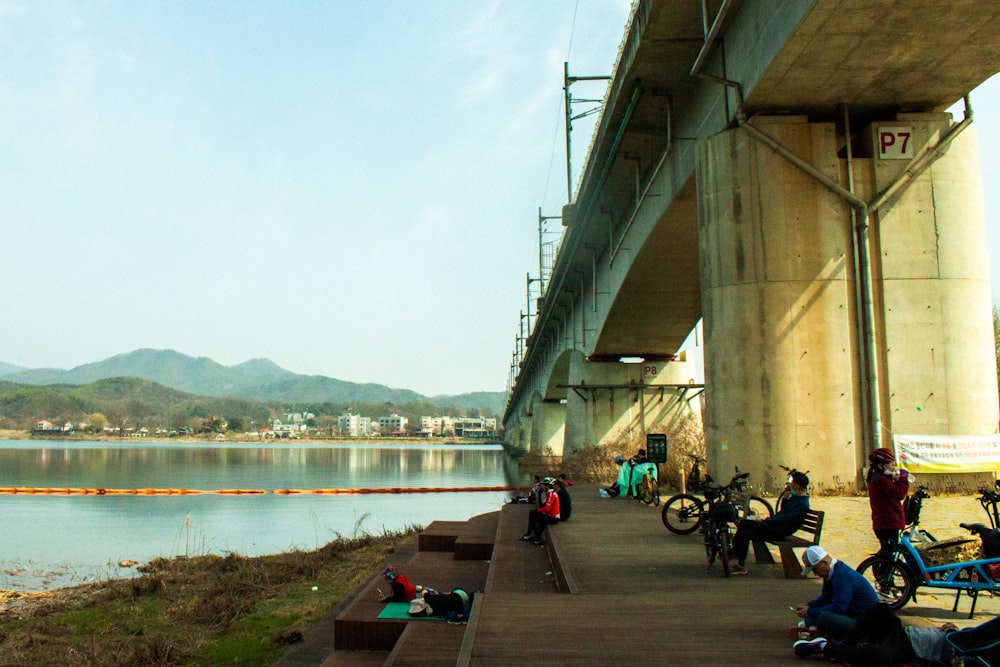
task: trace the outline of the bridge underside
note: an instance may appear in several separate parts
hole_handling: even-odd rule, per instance
[[[656,383],[679,386],[696,378],[689,361],[675,357],[700,317],[704,322],[705,432],[712,471],[723,476],[736,465],[769,480],[777,463],[813,470],[819,481],[859,480],[869,449],[891,443],[892,434],[983,434],[996,432],[1000,416],[978,152],[973,131],[942,112],[996,72],[1000,62],[1000,4],[963,0],[947,3],[836,0],[704,3],[712,13],[702,18],[699,3],[640,0],[627,33],[596,137],[575,201],[564,210],[565,235],[504,418],[509,431],[545,409],[548,427],[523,430],[567,450],[664,430],[670,418],[652,419],[645,403]],[[898,153],[885,137],[908,141],[909,153]],[[616,363],[623,357],[643,358],[639,365]],[[521,445],[532,449],[541,441],[525,436]]]

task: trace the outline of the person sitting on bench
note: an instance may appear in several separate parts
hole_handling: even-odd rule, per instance
[[[754,520],[744,519],[739,522],[733,541],[733,550],[732,557],[736,562],[731,569],[732,574],[747,574],[746,562],[750,544],[754,539],[773,540],[782,540],[800,529],[810,508],[808,492],[809,480],[804,473],[797,471],[791,474],[790,488],[791,496],[784,501],[780,511],[770,518],[762,520]]]

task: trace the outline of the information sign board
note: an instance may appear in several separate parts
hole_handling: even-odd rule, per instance
[[[667,459],[667,436],[664,434],[647,434],[646,439],[646,454],[648,461],[655,463],[666,463]]]

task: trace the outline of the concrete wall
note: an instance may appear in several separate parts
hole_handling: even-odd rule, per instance
[[[877,253],[873,253],[873,273],[876,278],[877,318],[885,352],[880,364],[883,392],[883,440],[891,444],[891,434],[989,434],[998,431],[998,399],[991,294],[978,148],[973,124],[956,139],[941,158],[910,187],[899,201],[880,213],[871,234],[877,242]],[[949,114],[913,114],[899,116],[871,126],[911,126],[917,147],[947,128]],[[872,177],[877,191],[883,191],[907,164],[901,160],[872,160]]]
[[[706,435],[712,473],[727,479],[733,465],[751,471],[757,483],[771,479],[778,463],[812,471],[810,478],[825,486],[858,480],[869,446],[862,442],[861,389],[854,246],[849,207],[836,195],[740,129],[724,132],[698,144],[699,235],[705,335]],[[875,294],[876,345],[881,395],[882,445],[891,446],[891,433],[944,434],[985,434],[997,430],[998,399],[981,190],[974,135],[966,134],[873,223],[871,251]],[[842,144],[832,123],[808,123],[805,117],[754,118],[755,125],[832,179],[846,184],[846,162],[837,155]],[[908,162],[860,158],[854,161],[857,194],[867,201],[883,190]],[[889,119],[893,126],[913,126],[917,147],[946,126],[947,117],[938,114]]]
[[[582,447],[615,443],[626,447],[641,446],[647,433],[665,433],[679,414],[697,409],[698,401],[689,406],[686,402],[697,390],[683,392],[665,385],[688,384],[695,375],[688,362],[600,363],[587,361],[582,355],[576,354],[571,362],[569,384],[577,388],[567,393],[565,415],[566,420],[564,453],[568,454]]]
[[[698,173],[700,242],[705,344],[706,436],[711,471],[726,480],[735,466],[751,471],[754,482],[763,483],[776,473],[774,463],[815,471],[829,482],[835,474],[853,479],[859,434],[854,417],[859,408],[857,357],[854,340],[854,290],[849,209],[838,197],[740,129],[722,133],[700,144]],[[809,124],[804,117],[788,116],[753,120],[765,131],[835,180],[839,175],[836,132],[833,124]]]
[[[562,456],[564,446],[565,404],[558,402],[542,402],[539,398],[533,406],[533,412],[530,452],[542,455]]]

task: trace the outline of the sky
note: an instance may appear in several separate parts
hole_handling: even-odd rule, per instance
[[[570,0],[301,2],[148,0],[0,0],[0,361],[30,368],[70,368],[143,348],[168,349],[230,365],[266,357],[289,371],[409,389],[428,395],[504,390],[526,299],[526,277],[538,274],[538,212],[557,216],[566,200],[563,62],[574,76],[610,75],[628,18],[629,0]],[[995,78],[972,93],[983,174],[994,295],[1000,295],[1000,191],[1000,82]],[[574,123],[574,173],[582,167],[595,116]],[[602,97],[604,83],[577,83],[573,97]]]
[[[416,390],[425,395],[504,390],[526,297],[526,274],[538,274],[538,210],[557,216],[566,199],[562,63],[575,75],[610,75],[628,18],[629,0],[382,1],[340,2],[0,0],[0,361],[30,368],[69,368],[142,348],[169,349],[231,365],[262,356],[293,372]],[[591,132],[582,120],[573,131],[581,165]],[[590,91],[575,85],[574,94],[604,95],[603,82]]]

